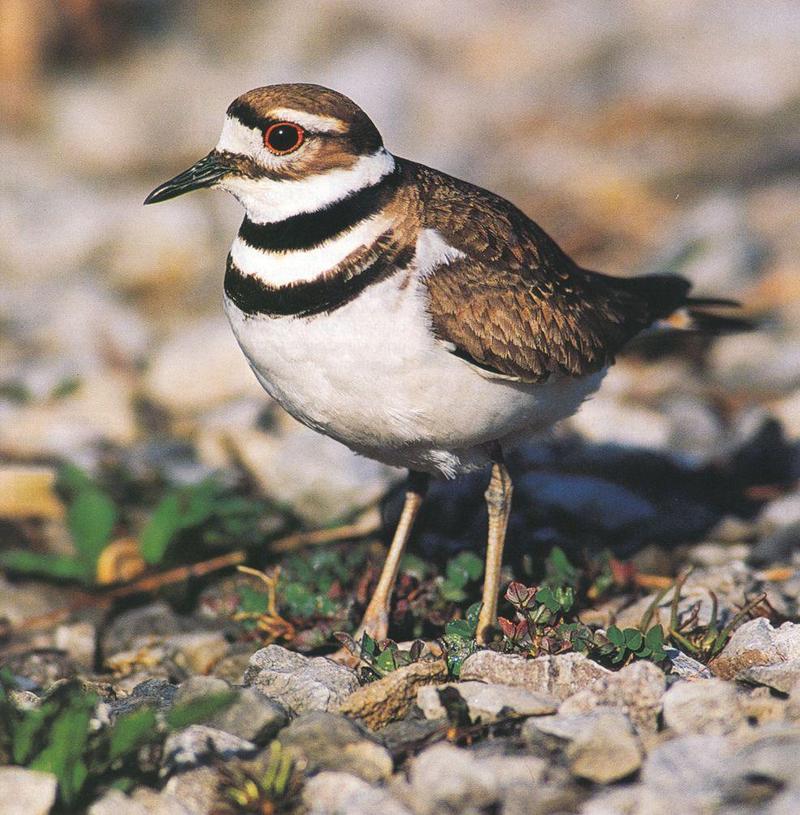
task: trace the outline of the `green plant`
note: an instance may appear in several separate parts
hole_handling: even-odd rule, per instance
[[[75,548],[75,555],[63,555],[40,553],[23,550],[11,550],[0,553],[0,566],[16,572],[41,574],[55,578],[77,580],[87,584],[93,583],[96,577],[98,560],[103,550],[109,543],[119,515],[116,505],[106,493],[80,469],[72,465],[66,465],[59,474],[58,485],[67,500],[66,522]]]
[[[449,621],[445,626],[445,632],[441,639],[444,647],[449,673],[456,678],[460,676],[461,667],[465,659],[477,650],[477,644],[475,639],[480,611],[482,603],[473,603],[467,610],[464,618]]]
[[[614,625],[609,626],[605,633],[605,640],[601,634],[595,633],[593,655],[600,658],[610,657],[612,664],[626,664],[635,658],[648,660],[658,663],[666,659],[667,654],[664,649],[664,631],[659,623],[648,629],[645,633],[636,628],[627,628],[623,630]]]
[[[197,541],[206,545],[230,543],[246,545],[261,539],[260,525],[263,509],[257,502],[230,494],[230,490],[210,478],[198,484],[169,490],[156,506],[140,535],[138,543],[139,552],[146,563],[156,566],[166,560],[174,546],[186,533],[195,533]],[[68,464],[60,470],[56,485],[67,503],[66,522],[75,550],[75,555],[62,555],[21,550],[10,550],[0,553],[0,567],[16,572],[38,574],[57,579],[79,581],[90,586],[98,580],[98,563],[103,552],[108,546],[116,529],[120,526],[121,510],[107,492],[78,467]]]
[[[139,545],[142,556],[146,562],[153,565],[161,563],[167,556],[171,548],[184,534],[196,532],[201,542],[207,545],[217,545],[234,542],[238,545],[252,544],[260,539],[259,522],[264,509],[256,502],[232,494],[228,488],[209,478],[197,484],[170,490],[157,504],[149,520],[142,530]]]
[[[465,589],[470,583],[478,580],[483,574],[483,561],[475,553],[465,551],[458,554],[447,562],[445,575],[440,585],[440,593],[444,600],[455,602],[463,602],[467,596]]]
[[[223,761],[216,762],[221,778],[219,788],[224,802],[214,811],[216,815],[236,815],[240,813],[254,813],[254,815],[271,815],[278,812],[290,810],[296,804],[300,789],[299,776],[295,771],[295,765],[291,754],[282,748],[280,742],[274,740],[269,746],[263,768],[246,768],[239,764]]]
[[[368,670],[375,676],[370,678],[381,678],[400,667],[411,664],[419,659],[425,644],[419,640],[414,640],[409,650],[401,650],[396,642],[389,640],[378,642],[366,632],[362,635],[361,640],[357,641],[351,636],[343,632],[336,632],[335,637],[343,646],[367,666]]]
[[[12,703],[13,680],[9,675],[0,673],[0,763],[9,763],[54,774],[58,781],[59,802],[65,809],[89,802],[100,789],[111,786],[128,789],[142,773],[136,761],[140,747],[162,741],[169,732],[206,719],[229,704],[235,696],[234,692],[211,695],[176,706],[164,714],[145,708],[122,715],[109,726],[99,728],[93,719],[98,699],[94,694],[84,692],[77,683],[66,683],[58,687],[36,707],[22,710]]]

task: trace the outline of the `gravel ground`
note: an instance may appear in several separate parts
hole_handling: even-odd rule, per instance
[[[185,540],[165,568],[204,563],[240,548],[253,566],[282,569],[282,585],[312,585],[331,606],[304,612],[283,594],[270,630],[242,624],[243,587],[264,588],[260,578],[219,571],[113,599],[66,582],[0,574],[0,662],[17,681],[16,707],[36,707],[66,680],[77,679],[99,696],[93,715],[99,728],[136,709],[170,710],[188,700],[233,687],[236,699],[224,712],[171,733],[133,789],[101,791],[91,814],[261,812],[226,795],[246,772],[262,775],[278,743],[296,767],[285,809],[318,813],[584,813],[588,815],[683,813],[792,813],[800,811],[800,210],[799,12],[796,3],[493,2],[461,3],[313,2],[302,4],[198,2],[192,16],[178,3],[86,3],[86,11],[29,13],[17,2],[1,25],[17,45],[2,77],[4,173],[0,202],[0,551],[21,547],[46,555],[70,555],[70,519],[54,481],[66,462],[88,471],[118,503],[109,580],[139,579],[137,537],[160,495],[214,478],[231,494],[261,508],[257,528]],[[236,347],[220,309],[221,272],[240,215],[234,202],[206,193],[144,210],[143,195],[210,149],[228,101],[249,87],[280,81],[315,81],[348,93],[371,114],[391,149],[507,195],[546,228],[584,266],[618,274],[674,270],[694,280],[699,293],[739,298],[759,330],[731,337],[642,344],[618,360],[598,394],[549,438],[532,442],[509,457],[516,485],[505,578],[538,583],[544,555],[556,544],[584,571],[580,619],[597,628],[636,626],[650,607],[652,623],[670,624],[671,594],[656,595],[690,565],[678,607],[699,626],[731,621],[749,600],[764,597],[712,661],[670,647],[666,661],[603,665],[576,652],[527,658],[495,649],[469,655],[456,682],[433,656],[374,682],[325,658],[334,630],[351,630],[399,508],[398,472],[363,459],[297,425],[267,400]],[[459,552],[480,548],[484,532],[483,476],[434,485],[411,546],[394,609],[392,636],[431,638],[478,597],[477,582],[446,598],[447,566]],[[52,774],[0,766],[0,813],[47,813],[57,796]],[[358,543],[335,543],[330,560],[294,546],[297,533],[356,522]],[[614,586],[591,594],[592,568],[605,556]],[[459,692],[461,719],[448,710],[442,684]],[[302,573],[303,563],[333,576],[327,584]]]

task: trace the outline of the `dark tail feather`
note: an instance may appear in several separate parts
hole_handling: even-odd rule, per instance
[[[715,314],[692,307],[694,303],[690,300],[690,306],[687,310],[690,321],[690,325],[685,330],[700,332],[707,334],[718,335],[754,331],[757,326],[751,321],[742,317]]]

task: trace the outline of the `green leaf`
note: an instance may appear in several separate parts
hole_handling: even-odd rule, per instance
[[[462,588],[472,581],[479,579],[483,572],[483,562],[478,556],[471,552],[464,552],[460,553],[455,557],[448,561],[446,569],[446,577],[449,582],[455,586]]]
[[[377,642],[365,631],[362,636],[360,644],[361,654],[367,658],[373,658],[377,651]]]
[[[116,721],[111,732],[109,747],[109,760],[113,761],[133,751],[153,738],[156,726],[156,715],[153,710],[144,708],[122,716]]]
[[[535,597],[536,601],[546,607],[550,612],[555,613],[560,610],[560,603],[551,590],[547,587],[540,587],[537,591]]]
[[[53,705],[44,705],[40,708],[28,711],[13,724],[13,734],[12,755],[14,764],[25,765],[33,752],[37,736],[41,733],[55,709]]]
[[[607,629],[606,634],[609,641],[614,645],[618,647],[625,647],[625,635],[617,626],[613,625]]]
[[[39,574],[65,580],[78,580],[90,583],[94,575],[94,569],[75,557],[64,555],[45,554],[23,550],[9,550],[0,553],[0,566],[9,570],[29,574]]]
[[[180,704],[176,705],[166,713],[165,718],[166,723],[171,729],[176,730],[206,720],[218,712],[229,706],[237,698],[237,694],[234,690],[211,694]]]
[[[467,610],[465,616],[467,622],[470,626],[474,635],[477,629],[478,621],[483,602],[477,602],[470,605]]]
[[[452,602],[459,603],[466,598],[466,594],[461,586],[456,584],[449,580],[444,580],[439,587],[440,593],[443,599]]]
[[[658,624],[650,628],[645,637],[645,641],[647,645],[651,650],[656,651],[663,648],[663,630],[660,624]]]
[[[268,600],[266,593],[247,585],[243,585],[238,588],[239,602],[239,611],[249,614],[262,614],[266,612]]]
[[[314,615],[316,608],[316,598],[309,588],[300,583],[293,582],[284,584],[281,593],[283,600],[291,614],[302,617],[308,617]]]
[[[629,628],[624,631],[625,644],[628,649],[634,651],[638,650],[644,642],[644,638],[641,632],[636,629]]]
[[[374,659],[373,665],[380,673],[388,673],[396,669],[397,665],[395,654],[395,651],[391,648],[387,648]]]
[[[79,556],[83,563],[94,572],[97,560],[110,538],[118,516],[116,507],[109,497],[96,488],[90,487],[81,490],[68,508],[67,517],[67,524]]]
[[[405,554],[401,560],[400,565],[400,573],[407,574],[416,578],[421,581],[426,577],[430,570],[428,565],[422,558],[409,554]]]
[[[161,562],[171,541],[181,528],[181,508],[178,493],[173,493],[164,497],[155,509],[153,514],[141,533],[139,546],[142,557],[148,564],[157,564]]]
[[[91,719],[91,710],[84,701],[83,706],[78,706],[78,701],[60,713],[51,726],[48,745],[29,765],[30,769],[53,773],[58,778],[60,798],[66,806],[70,806],[74,801],[87,776],[87,771],[81,757],[87,741],[89,724]]]
[[[456,639],[465,640],[470,640],[474,638],[475,628],[466,620],[458,619],[460,620],[452,620],[447,623],[445,627],[445,636],[451,637]]]
[[[577,585],[580,575],[580,571],[570,562],[565,553],[560,547],[554,546],[545,560],[546,583],[553,586],[566,585],[574,587]]]
[[[72,498],[76,497],[83,490],[92,488],[96,488],[96,486],[90,477],[85,471],[71,463],[67,463],[60,468],[58,474],[56,482],[57,488]]]
[[[147,563],[157,564],[162,561],[170,545],[180,532],[197,527],[209,520],[214,514],[219,501],[218,496],[219,487],[210,479],[194,486],[166,495],[156,507],[140,538],[140,549],[142,556]]]

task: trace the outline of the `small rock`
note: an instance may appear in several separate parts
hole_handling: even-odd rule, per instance
[[[13,627],[31,617],[43,615],[69,604],[71,591],[39,581],[29,581],[9,582],[0,573],[0,619],[6,619]]]
[[[263,744],[270,740],[279,730],[288,724],[289,716],[283,706],[252,688],[244,688],[238,692],[236,700],[226,708],[207,720],[206,724],[242,739],[258,744]],[[223,680],[211,677],[197,676],[188,679],[180,685],[175,696],[175,704],[184,703],[214,693],[219,693],[230,690],[230,685]]]
[[[500,802],[510,791],[522,786],[531,793],[543,778],[548,765],[542,759],[530,756],[496,755],[481,759],[470,751],[445,744],[437,744],[422,752],[412,761],[409,774],[410,786],[408,797],[418,815],[432,815],[442,813],[479,812]]]
[[[800,523],[800,492],[795,491],[769,502],[762,510],[757,519],[757,525],[762,534],[769,534],[781,529]]]
[[[165,710],[173,705],[177,691],[177,686],[162,678],[153,678],[137,684],[125,698],[109,702],[109,715],[112,720],[117,717],[134,711],[144,707],[151,707],[156,710]]]
[[[448,673],[444,659],[417,661],[393,671],[381,679],[359,688],[347,697],[337,711],[343,714],[363,720],[368,727],[375,730],[405,716],[414,701],[419,688],[446,678]]]
[[[549,696],[519,687],[470,681],[433,686],[424,686],[417,691],[417,704],[429,720],[446,717],[446,712],[439,699],[439,691],[447,687],[454,687],[468,706],[470,717],[474,723],[479,720],[484,723],[494,721],[504,715],[514,714],[520,716],[538,716],[555,713],[558,705],[557,700]]]
[[[242,395],[260,393],[260,389],[224,318],[213,317],[191,325],[182,325],[172,338],[153,356],[145,382],[146,393],[158,404],[176,413],[196,413]],[[200,346],[205,350],[201,356],[196,351]]]
[[[54,638],[54,643],[57,648],[66,652],[75,663],[85,669],[91,669],[94,663],[96,646],[96,630],[94,625],[89,622],[79,622],[70,624],[63,624],[56,627]]]
[[[800,659],[800,624],[786,622],[776,630],[766,618],[758,617],[741,625],[734,633],[722,652],[710,665],[713,672],[724,679],[734,678],[740,671],[755,665],[769,665],[790,660]]]
[[[4,815],[47,815],[55,803],[57,787],[57,778],[52,774],[10,766],[0,768],[0,809]]]
[[[201,766],[173,774],[167,782],[163,793],[179,800],[189,811],[193,815],[210,815],[217,809],[220,778],[218,771],[212,767]]]
[[[197,810],[189,810],[180,799],[173,795],[165,792],[159,793],[143,786],[129,797],[119,790],[111,789],[89,808],[87,815],[197,815]]]
[[[696,813],[717,812],[721,802],[725,781],[730,772],[729,761],[732,749],[725,737],[692,735],[670,740],[655,747],[648,756],[642,769],[641,778],[644,788],[638,812],[654,815],[667,815],[678,812]]]
[[[165,741],[162,763],[165,772],[169,773],[176,769],[186,769],[203,764],[212,756],[218,756],[224,760],[236,757],[251,757],[257,750],[256,745],[248,741],[215,728],[196,724],[170,734]]]
[[[627,715],[640,737],[648,738],[656,733],[658,726],[658,717],[661,711],[661,699],[666,687],[666,677],[662,670],[650,662],[643,660],[633,663],[616,672],[610,672],[596,680],[588,688],[595,698],[597,705],[618,708]]]
[[[612,676],[611,672],[581,654],[575,653],[526,659],[522,656],[502,654],[483,649],[468,657],[463,663],[460,676],[463,681],[474,680],[481,682],[521,687],[552,696],[562,700],[597,680]]]
[[[277,736],[282,745],[304,761],[309,775],[322,769],[349,773],[370,782],[385,780],[391,775],[393,767],[392,757],[384,747],[371,739],[353,722],[340,715],[319,711],[301,715]]]
[[[737,681],[769,687],[782,693],[788,693],[800,683],[800,658],[784,662],[769,665],[755,665],[745,669],[736,674]]]
[[[570,770],[575,776],[602,784],[612,783],[630,775],[640,767],[642,762],[642,751],[625,714],[609,710],[600,710],[587,714],[571,716],[560,714],[555,716],[529,720],[524,727],[524,732],[530,735],[533,730],[567,741],[565,753],[570,765]]]
[[[57,681],[75,677],[78,672],[77,667],[69,657],[62,651],[54,649],[43,648],[10,655],[5,659],[0,659],[0,666],[15,676],[24,680],[24,690],[46,690]]]
[[[355,672],[324,657],[309,658],[276,645],[270,645],[252,654],[244,678],[244,684],[255,688],[265,695],[280,702],[293,714],[316,710],[325,711],[334,711],[360,686]]]
[[[126,611],[116,616],[105,631],[102,640],[102,649],[106,655],[137,648],[146,644],[151,644],[158,638],[180,633],[186,628],[169,605],[161,600],[153,603]]]
[[[253,477],[263,492],[279,504],[288,505],[309,526],[325,526],[352,514],[354,510],[368,506],[378,501],[398,479],[397,470],[354,453],[339,443],[291,420],[284,420],[277,430],[268,434],[256,429],[239,431],[229,436],[228,443],[237,458]]]
[[[175,649],[176,653],[173,658],[176,665],[192,673],[201,674],[208,674],[213,668],[227,653],[230,645],[221,631],[195,631],[170,636],[164,639],[164,645]]]
[[[673,673],[682,678],[691,680],[700,678],[709,679],[713,676],[710,670],[702,663],[675,648],[667,648],[666,651],[668,659],[672,667]]]
[[[662,700],[664,723],[678,735],[696,734],[713,735],[724,735],[735,731],[744,721],[736,688],[732,683],[719,679],[712,678],[693,681],[678,681],[665,693]]]
[[[381,813],[381,815],[411,815],[411,811],[389,793],[385,788],[373,787],[362,779],[348,773],[327,771],[322,772],[308,780],[303,790],[303,800],[310,815],[362,815],[366,813]]]

